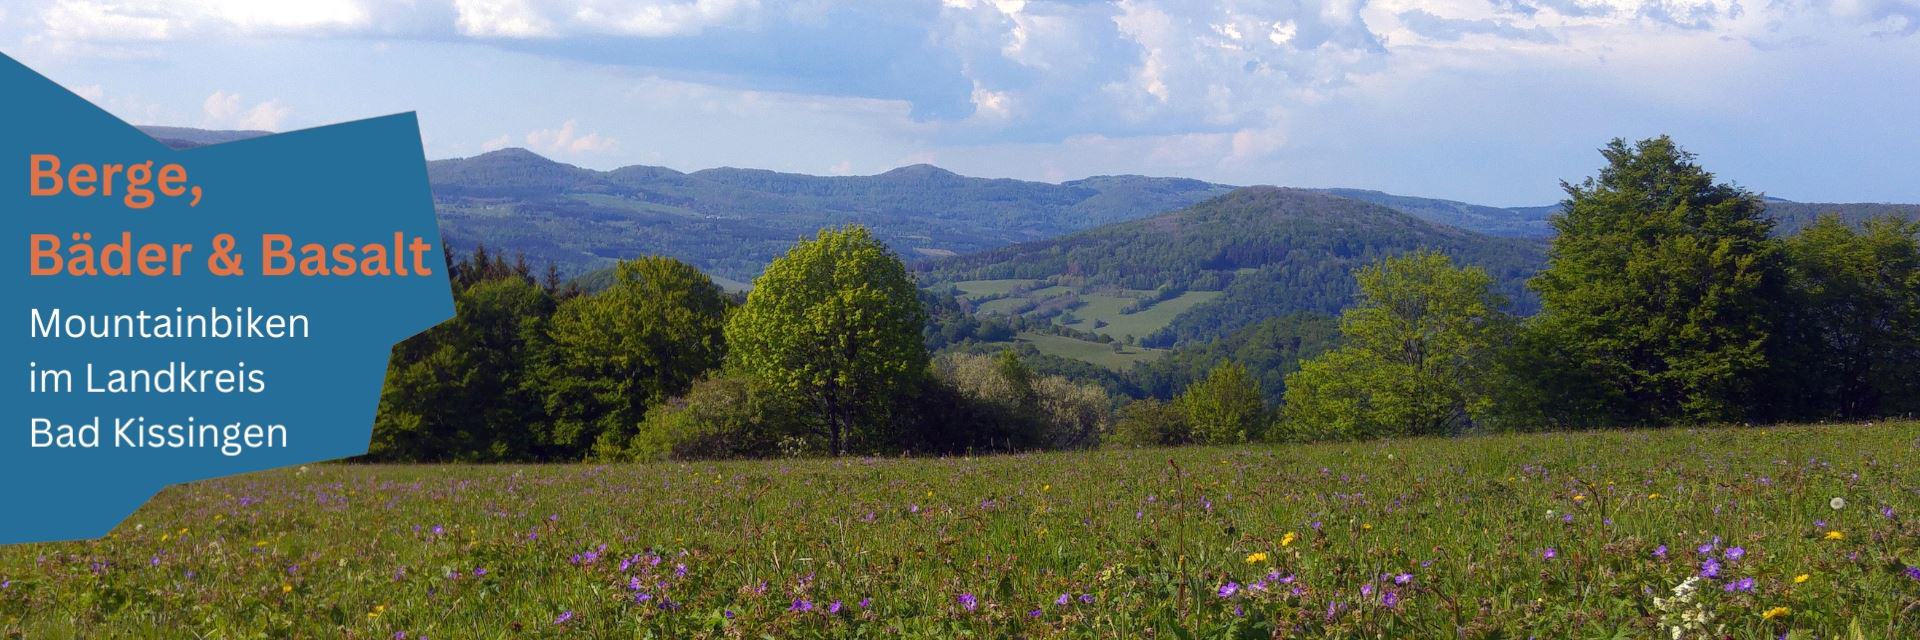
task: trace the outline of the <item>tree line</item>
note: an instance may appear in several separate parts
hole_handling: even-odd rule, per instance
[[[1717,180],[1668,137],[1603,148],[1607,164],[1596,177],[1569,185],[1545,268],[1527,283],[1541,310],[1530,317],[1516,316],[1491,275],[1432,250],[1385,258],[1354,271],[1357,298],[1334,322],[1309,316],[1273,317],[1234,337],[1120,378],[1077,375],[1075,368],[1009,351],[967,349],[972,337],[1013,333],[921,291],[898,257],[860,226],[825,229],[773,261],[745,296],[727,294],[691,265],[660,256],[622,262],[605,290],[590,293],[481,249],[450,264],[457,317],[394,347],[369,456],[373,460],[545,461],[963,452],[1457,434],[1466,432],[1867,418],[1912,413],[1920,398],[1920,224],[1890,217],[1851,224],[1829,216],[1777,238],[1756,194]]]

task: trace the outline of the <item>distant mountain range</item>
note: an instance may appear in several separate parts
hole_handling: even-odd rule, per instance
[[[525,256],[536,265],[555,263],[567,275],[581,275],[637,255],[662,254],[687,260],[737,288],[795,240],[828,225],[864,223],[910,261],[919,262],[1048,239],[1109,224],[1180,209],[1231,191],[1233,186],[1188,179],[1138,176],[1098,176],[1059,184],[962,176],[930,165],[914,165],[871,176],[818,176],[721,167],[688,173],[662,167],[633,166],[602,172],[553,161],[523,149],[505,149],[467,158],[430,161],[429,170],[444,236],[459,250],[482,244]],[[1430,222],[1502,238],[1546,238],[1552,234],[1549,219],[1558,206],[1500,207],[1337,187],[1313,191],[1378,205]],[[1920,205],[1857,203],[1800,203],[1769,198],[1768,208],[1779,220],[1782,234],[1797,230],[1822,212],[1835,212],[1852,221],[1889,213],[1920,219]],[[269,135],[259,131],[215,131],[176,127],[141,127],[175,149]]]

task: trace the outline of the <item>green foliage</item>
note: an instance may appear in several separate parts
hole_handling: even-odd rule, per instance
[[[1235,331],[1215,341],[1185,345],[1175,349],[1160,358],[1135,367],[1127,373],[1145,395],[1169,399],[1188,386],[1201,379],[1223,361],[1232,360],[1243,364],[1258,379],[1264,399],[1270,404],[1279,404],[1285,391],[1285,377],[1300,368],[1300,363],[1333,348],[1339,342],[1339,325],[1335,318],[1323,314],[1299,313],[1268,319]]]
[[[611,286],[594,295],[576,297],[558,306],[550,325],[550,347],[540,369],[546,406],[556,444],[579,451],[603,439],[616,450],[630,438],[649,407],[686,391],[695,379],[720,365],[725,352],[722,332],[728,305],[719,288],[693,266],[670,258],[646,257],[622,263]]]
[[[1787,304],[1781,305],[1783,337],[1773,358],[1783,391],[1774,395],[1782,415],[1802,419],[1838,418],[1851,419],[1907,414],[1920,410],[1920,223],[1889,217],[1868,220],[1857,232],[1838,216],[1824,216],[1785,242],[1791,284]]]
[[[815,419],[797,398],[754,378],[717,377],[698,380],[684,396],[652,407],[630,441],[618,444],[603,440],[599,458],[614,460],[632,460],[754,458],[815,454],[827,451],[827,442],[817,436],[818,427],[809,423]]]
[[[530,281],[523,264],[517,268],[482,251],[461,263],[450,265],[456,317],[394,346],[367,457],[380,460],[485,461],[544,458],[553,452],[538,431],[544,422],[535,379],[525,366],[541,347],[546,321],[555,306],[550,295]]]
[[[1127,403],[1122,407],[1112,432],[1106,441],[1112,444],[1126,446],[1172,446],[1190,444],[1193,440],[1193,434],[1182,407],[1173,402],[1165,402],[1152,397]]]
[[[1005,350],[994,356],[959,353],[942,356],[936,367],[939,383],[950,389],[968,406],[957,408],[965,423],[951,418],[956,407],[941,407],[921,413],[945,433],[934,440],[960,440],[949,445],[964,445],[964,450],[1012,450],[1085,448],[1096,445],[1111,423],[1112,399],[1099,385],[1074,382],[1061,376],[1037,376],[1014,350]]]
[[[1204,444],[1233,444],[1259,441],[1265,437],[1272,416],[1263,400],[1257,383],[1244,366],[1230,360],[1214,368],[1205,379],[1189,387],[1177,398],[1176,403],[1185,418],[1184,423],[1191,433],[1194,442]]]
[[[1616,139],[1601,151],[1608,162],[1597,177],[1565,186],[1568,196],[1558,217],[1547,268],[1532,281],[1545,309],[1531,329],[1545,335],[1537,343],[1566,351],[1539,361],[1570,363],[1575,369],[1541,376],[1562,386],[1540,390],[1545,405],[1593,408],[1596,413],[1562,421],[1624,425],[1746,420],[1762,399],[1756,396],[1768,369],[1767,353],[1772,332],[1770,308],[1780,301],[1784,282],[1781,256],[1759,198],[1741,188],[1719,183],[1686,152],[1664,136],[1629,145]]]
[[[915,283],[899,260],[862,226],[822,230],[815,239],[801,241],[760,275],[745,304],[730,318],[725,330],[731,366],[742,374],[762,379],[807,401],[818,415],[833,453],[845,454],[862,439],[875,443],[885,439],[887,434],[861,432],[892,423],[887,414],[896,397],[911,390],[928,367],[928,355],[921,338],[926,319]]]
[[[1361,300],[1341,317],[1341,347],[1304,364],[1300,371],[1288,377],[1284,420],[1287,436],[1306,439],[1368,438],[1386,436],[1457,434],[1487,407],[1486,372],[1499,335],[1511,327],[1488,275],[1476,268],[1457,268],[1443,253],[1419,252],[1366,267],[1357,274]]]

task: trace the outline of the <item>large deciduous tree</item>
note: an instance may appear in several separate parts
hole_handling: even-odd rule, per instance
[[[1561,351],[1534,359],[1571,368],[1538,376],[1555,384],[1538,395],[1542,406],[1580,408],[1586,415],[1557,417],[1559,423],[1622,425],[1735,421],[1749,418],[1766,375],[1768,343],[1773,331],[1770,307],[1779,303],[1784,281],[1779,243],[1768,236],[1772,227],[1758,195],[1719,181],[1664,135],[1630,145],[1617,138],[1601,151],[1607,162],[1597,177],[1564,186],[1568,196],[1553,222],[1557,233],[1550,250],[1548,266],[1530,284],[1541,296],[1543,311],[1536,324],[1538,346]]]
[[[1357,304],[1341,315],[1341,347],[1305,363],[1299,371],[1287,377],[1283,418],[1285,432],[1294,438],[1315,439],[1451,434],[1465,429],[1486,405],[1485,371],[1501,333],[1512,323],[1501,310],[1504,301],[1492,291],[1493,280],[1479,268],[1457,268],[1447,256],[1432,252],[1419,252],[1369,265],[1356,274],[1360,295]]]
[[[543,370],[545,402],[551,421],[554,444],[575,450],[597,445],[604,453],[624,450],[649,407],[686,391],[698,377],[721,364],[725,351],[723,332],[727,303],[722,291],[709,278],[691,265],[667,257],[645,257],[618,264],[612,284],[605,291],[568,300],[557,309],[550,325],[551,347]]]
[[[1775,361],[1784,391],[1775,395],[1781,417],[1798,419],[1859,418],[1908,413],[1920,410],[1920,223],[1890,217],[1870,220],[1857,230],[1829,214],[1786,241],[1791,285]]]
[[[788,253],[771,263],[725,328],[732,368],[767,381],[806,400],[818,412],[834,454],[848,453],[858,436],[885,426],[896,397],[915,388],[928,371],[928,355],[921,337],[925,316],[914,281],[900,260],[862,226],[823,230],[813,239],[800,241]]]

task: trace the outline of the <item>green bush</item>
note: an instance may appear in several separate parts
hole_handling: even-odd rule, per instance
[[[697,381],[686,395],[651,408],[635,434],[627,443],[611,438],[603,439],[596,448],[601,459],[630,460],[757,458],[827,453],[827,443],[800,402],[792,395],[755,379],[738,377],[718,377]]]

